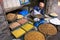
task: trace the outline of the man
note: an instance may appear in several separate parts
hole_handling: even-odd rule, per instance
[[[40,1],[39,6],[35,6],[33,9],[34,11],[34,15],[40,14],[44,15],[44,7],[45,5],[42,1],[41,3]]]
[[[42,1],[41,3],[40,1],[39,6],[35,6],[33,9],[33,14],[35,18],[34,17],[34,21],[39,21],[42,17],[43,19],[44,13],[44,7],[45,5]]]
[[[34,19],[34,26],[37,27],[41,24],[44,24],[45,20],[44,19],[44,7],[45,5],[42,1],[41,3],[40,1],[39,6],[35,6],[33,9],[34,13],[33,11]]]

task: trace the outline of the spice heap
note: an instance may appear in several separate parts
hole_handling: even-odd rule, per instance
[[[7,14],[6,18],[8,21],[12,21],[16,20],[16,14],[10,13],[8,14]]]
[[[24,39],[27,40],[45,40],[45,38],[43,34],[37,31],[30,31],[32,32],[28,32],[25,36]]]
[[[49,35],[53,35],[57,34],[57,29],[55,28],[56,27],[51,24],[41,24],[38,29],[39,29],[39,31],[45,34]]]

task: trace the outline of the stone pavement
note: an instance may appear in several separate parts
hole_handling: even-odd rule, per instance
[[[12,40],[11,37],[10,31],[8,25],[8,23],[5,19],[5,15],[2,8],[1,3],[0,5],[0,39],[3,40]]]

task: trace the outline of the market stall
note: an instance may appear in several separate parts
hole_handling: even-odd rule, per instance
[[[50,40],[51,37],[52,39],[51,40],[55,39],[55,34],[56,36],[60,34],[58,33],[60,32],[56,29],[59,29],[60,23],[60,19],[59,21],[58,16],[59,16],[56,11],[58,1],[56,0],[4,0],[0,2],[0,25],[1,25],[0,29],[1,27],[0,32],[0,36],[1,34],[0,39],[3,40]],[[59,40],[59,35],[57,39],[57,36],[56,39],[57,40],[58,39]]]

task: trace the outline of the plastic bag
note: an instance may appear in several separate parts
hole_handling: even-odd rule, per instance
[[[5,12],[8,12],[16,9],[20,7],[21,6],[19,0],[3,0],[3,4]]]
[[[11,12],[9,11],[15,10],[23,6],[24,6],[24,5],[29,3],[30,2],[26,0],[24,4],[22,6],[22,1],[20,0],[3,0],[3,4],[5,12]]]

